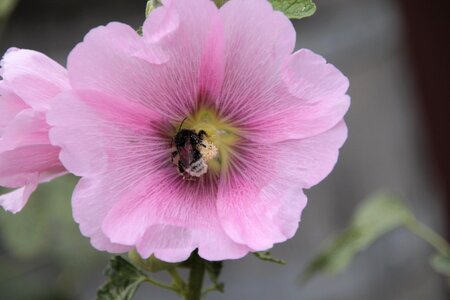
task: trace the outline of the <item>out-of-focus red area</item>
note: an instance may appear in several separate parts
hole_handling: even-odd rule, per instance
[[[427,133],[427,139],[432,154],[431,158],[438,174],[439,183],[444,190],[447,207],[447,236],[450,237],[450,118],[450,19],[449,15],[450,7],[450,2],[446,0],[431,0],[427,1],[411,0],[399,0],[404,15],[405,29],[410,57],[410,62],[414,71],[415,86],[419,95],[418,99]]]

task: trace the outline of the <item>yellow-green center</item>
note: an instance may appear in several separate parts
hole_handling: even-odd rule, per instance
[[[208,165],[208,171],[215,172],[219,172],[228,168],[231,155],[233,150],[233,146],[239,141],[239,130],[229,122],[219,117],[213,109],[201,108],[195,113],[186,118],[182,125],[182,129],[190,129],[198,133],[202,130],[206,132],[205,144],[209,147],[206,149],[201,150],[203,156]],[[180,123],[175,127],[178,128],[182,124]]]

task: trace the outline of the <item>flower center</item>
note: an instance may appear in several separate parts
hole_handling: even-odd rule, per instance
[[[228,168],[231,155],[233,151],[233,147],[239,139],[238,129],[228,122],[216,114],[214,110],[202,108],[195,113],[189,116],[183,121],[173,126],[178,129],[173,135],[173,144],[172,161],[177,168],[179,173],[186,179],[194,179],[202,176],[208,172],[218,173]]]

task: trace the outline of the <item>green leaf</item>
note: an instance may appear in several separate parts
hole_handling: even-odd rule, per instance
[[[132,249],[128,254],[131,261],[138,266],[144,270],[151,272],[155,272],[167,270],[175,268],[178,264],[169,263],[162,261],[158,259],[154,256],[153,255],[146,259],[141,258],[140,256],[135,249]]]
[[[162,5],[160,0],[148,0],[146,6],[145,12],[145,16],[148,17],[148,16],[153,10]]]
[[[315,13],[316,9],[316,5],[310,0],[269,0],[275,10],[281,11],[283,13],[290,19],[300,19],[311,16]],[[218,8],[225,4],[229,0],[214,0],[214,1]]]
[[[140,284],[146,280],[146,275],[120,256],[114,256],[110,261],[105,271],[105,275],[109,277],[108,282],[101,287],[97,292],[97,300],[132,300],[135,293]]]
[[[253,253],[256,257],[264,261],[266,261],[274,263],[283,265],[287,263],[286,262],[285,260],[272,257],[271,252],[269,251],[266,251],[262,252],[257,252]]]
[[[385,194],[377,194],[362,203],[355,213],[351,225],[333,241],[320,253],[315,257],[307,267],[304,274],[304,278],[306,281],[318,273],[323,272],[331,274],[335,274],[344,270],[356,254],[365,249],[382,235],[403,225],[415,217],[412,214],[404,204],[398,198]]]
[[[316,5],[310,0],[269,0],[275,10],[278,10],[284,13],[288,18],[293,19],[299,19],[310,16],[314,14],[316,10]]]
[[[227,0],[213,0],[215,3],[218,8],[219,6],[219,8],[227,2]]]
[[[430,262],[430,263],[432,267],[435,271],[436,272],[445,276],[450,277],[450,257],[437,254],[438,255],[433,256]]]

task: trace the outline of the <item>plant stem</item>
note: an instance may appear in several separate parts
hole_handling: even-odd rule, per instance
[[[197,253],[193,253],[191,270],[189,276],[188,289],[185,300],[200,300],[202,295],[202,290],[203,280],[205,272],[205,264],[203,260]]]
[[[202,295],[203,297],[207,295],[209,293],[217,290],[217,286],[213,285],[214,286],[211,286],[207,288],[202,291]]]
[[[183,279],[175,268],[167,270],[168,272],[171,276],[172,277],[173,283],[177,288],[184,293],[186,290],[186,284]]]
[[[430,228],[424,224],[414,219],[413,219],[405,223],[405,226],[414,234],[424,240],[432,246],[442,255],[446,256],[450,255],[450,246],[447,241],[434,231]]]
[[[181,291],[173,286],[171,285],[165,284],[167,283],[160,282],[149,277],[146,277],[142,280],[145,281],[146,281],[155,286],[165,289],[173,291],[177,293],[180,293]]]

